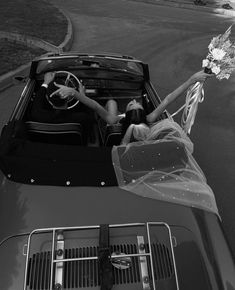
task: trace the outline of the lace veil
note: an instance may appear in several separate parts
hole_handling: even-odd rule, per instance
[[[156,199],[176,203],[187,206],[199,208],[218,214],[218,210],[212,189],[207,184],[206,179],[202,171],[192,155],[193,151],[193,145],[191,141],[179,125],[172,120],[166,119],[152,125],[147,136],[146,140],[130,143],[127,145],[113,146],[112,155],[113,164],[118,182],[119,187],[123,189],[144,197]]]

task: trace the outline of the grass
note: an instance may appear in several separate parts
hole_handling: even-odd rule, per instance
[[[0,26],[0,31],[10,32],[24,34],[42,39],[52,44],[57,45],[62,43],[67,32],[67,21],[63,14],[46,0],[7,0],[9,1],[0,0],[0,10],[5,12],[1,13]],[[0,46],[0,51],[1,55],[0,62],[0,75],[8,71],[32,60],[36,56],[44,53],[45,52],[39,49],[34,49],[18,44],[14,44],[11,42],[5,41],[1,39]]]
[[[22,33],[30,36],[34,36],[45,40],[51,43],[56,45],[60,44],[63,40],[67,30],[67,21],[63,15],[52,5],[48,1],[44,0],[7,0],[9,1],[0,0],[0,11],[4,11],[4,13],[1,13],[0,30],[5,31],[11,32]]]
[[[0,62],[0,75],[1,75],[17,68],[22,65],[27,63],[37,56],[41,55],[45,53],[46,52],[41,49],[33,49],[20,44],[4,40],[2,40],[0,44],[0,51],[1,57]],[[3,58],[2,55],[3,55],[5,56]]]

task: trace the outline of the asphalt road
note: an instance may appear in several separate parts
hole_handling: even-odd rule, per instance
[[[162,98],[183,82],[188,76],[201,69],[201,61],[206,55],[208,45],[212,37],[224,32],[233,20],[222,16],[183,9],[166,7],[133,1],[117,0],[66,0],[54,0],[55,4],[65,9],[71,18],[75,29],[75,35],[72,50],[95,52],[114,52],[132,55],[150,64],[151,79]],[[234,92],[235,74],[227,81],[219,81],[215,79],[209,79],[205,85],[205,101],[199,107],[195,123],[190,136],[195,146],[194,156],[203,170],[211,187],[214,191],[226,234],[235,256],[235,214],[234,210],[235,200],[235,180],[234,176],[235,168],[235,153],[233,149],[235,142],[235,96]],[[12,87],[0,95],[0,127],[7,120],[18,97],[18,92],[23,87]],[[183,98],[169,108],[169,112],[174,112],[184,100]]]

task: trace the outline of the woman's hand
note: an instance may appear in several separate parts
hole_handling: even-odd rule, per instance
[[[205,82],[208,77],[211,77],[215,75],[213,74],[209,74],[204,72],[204,70],[202,70],[192,75],[189,80],[190,80],[190,83],[193,84],[197,82]]]
[[[81,84],[83,83],[79,82],[79,86],[78,91],[81,95],[85,95],[85,87]]]

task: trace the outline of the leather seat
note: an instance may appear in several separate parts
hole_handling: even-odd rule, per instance
[[[44,123],[32,121],[25,122],[28,134],[31,141],[46,143],[58,144],[75,145],[81,145],[84,143],[82,131],[82,127],[80,123]]]
[[[120,124],[116,124],[112,125],[108,125],[106,126],[106,130],[104,140],[105,146],[107,146],[120,145],[121,141],[121,137],[122,125]]]
[[[101,119],[98,120],[98,125],[102,141],[104,146],[107,146],[120,145],[121,141],[122,124],[116,124],[110,125]]]

